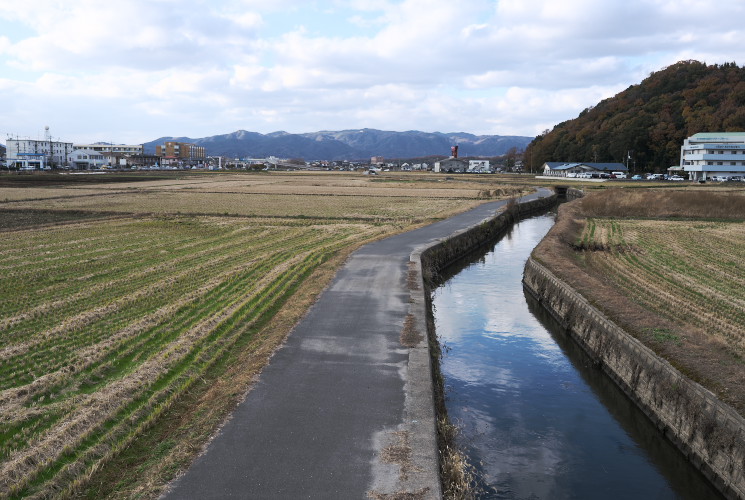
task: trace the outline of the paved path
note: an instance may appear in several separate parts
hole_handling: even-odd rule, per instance
[[[421,403],[426,416],[431,392],[427,377],[418,379],[409,366],[410,349],[402,346],[399,338],[409,309],[410,295],[407,283],[409,256],[416,249],[491,217],[504,202],[491,202],[453,218],[366,245],[354,253],[262,372],[258,381],[202,456],[198,458],[184,476],[174,482],[165,499],[281,498],[358,499],[401,491],[401,485],[408,482],[406,491],[422,492],[422,498],[437,498],[439,491],[431,421],[412,419],[411,400],[412,388],[426,395]],[[403,476],[400,465],[387,462],[384,450],[405,452],[409,446],[418,459]],[[418,425],[430,428],[421,430],[425,439],[417,439]]]

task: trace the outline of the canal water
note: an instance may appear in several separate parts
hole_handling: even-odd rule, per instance
[[[464,450],[477,475],[481,498],[512,499],[707,499],[721,498],[706,481],[659,433],[649,421],[601,371],[593,367],[584,352],[563,334],[551,317],[524,292],[521,281],[525,259],[554,223],[553,214],[522,220],[493,247],[448,270],[432,297],[437,334],[443,347],[442,367],[446,388],[446,404],[450,419],[462,429],[457,443]]]

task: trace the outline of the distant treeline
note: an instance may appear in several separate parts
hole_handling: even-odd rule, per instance
[[[679,164],[680,148],[684,139],[698,132],[718,132],[745,131],[745,67],[738,67],[736,63],[709,65],[696,61],[682,61],[652,74],[638,85],[634,85],[619,94],[583,111],[577,118],[559,124],[550,131],[546,131],[531,142],[526,150],[525,158],[533,170],[547,161],[605,162],[625,162],[629,153],[631,166],[637,170],[662,171],[670,166]]]

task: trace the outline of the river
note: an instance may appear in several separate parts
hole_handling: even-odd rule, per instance
[[[479,497],[499,499],[711,499],[721,498],[700,473],[694,469],[633,404],[599,369],[593,367],[584,353],[566,336],[545,311],[524,293],[521,281],[524,264],[530,253],[554,223],[553,214],[523,220],[490,249],[485,250],[450,269],[432,295],[436,329],[443,351],[441,370],[445,378],[448,415],[462,430],[457,442],[468,457],[478,479]]]

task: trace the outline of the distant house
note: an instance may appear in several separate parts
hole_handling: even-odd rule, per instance
[[[558,162],[546,162],[543,166],[543,175],[561,177],[566,177],[570,174],[576,175],[582,173],[596,173],[627,172],[627,167],[621,163],[580,163]]]

